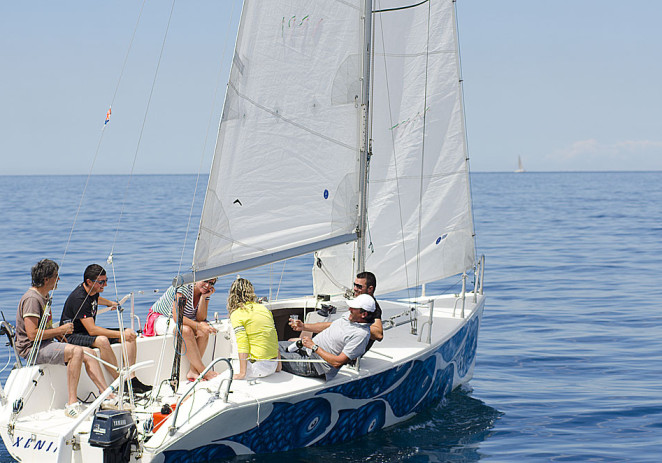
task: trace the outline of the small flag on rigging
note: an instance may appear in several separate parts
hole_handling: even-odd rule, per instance
[[[105,125],[109,122],[111,114],[111,107],[109,107],[104,124]]]

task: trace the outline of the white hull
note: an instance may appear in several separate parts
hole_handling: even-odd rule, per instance
[[[385,331],[384,341],[376,344],[361,360],[359,370],[344,367],[333,381],[299,377],[283,372],[252,382],[233,380],[227,402],[214,392],[225,389],[222,378],[230,375],[228,370],[212,381],[198,383],[180,407],[174,429],[172,413],[158,431],[145,433],[144,422],[165,403],[173,404],[190,385],[184,384],[174,396],[168,386],[163,386],[156,403],[150,406],[137,403],[133,414],[141,439],[140,450],[132,452],[132,461],[141,454],[140,461],[202,461],[234,455],[283,451],[301,447],[337,443],[402,422],[441,399],[452,390],[471,379],[475,360],[477,337],[484,304],[482,294],[473,303],[473,293],[467,293],[464,319],[460,314],[461,301],[454,296],[434,297],[434,312],[430,344],[426,343],[429,311],[425,306],[418,309],[418,335],[412,335],[409,322]],[[66,399],[65,367],[41,365],[44,375],[40,375],[37,367],[13,370],[5,386],[6,401],[0,409],[0,433],[12,457],[25,461],[100,461],[103,450],[89,445],[88,440],[95,406],[91,404],[88,417],[74,421],[64,416],[62,409]],[[137,372],[141,381],[152,383],[156,374],[159,355],[163,349],[165,360],[158,375],[160,381],[169,377],[173,348],[172,336],[139,339],[138,362],[152,358],[154,364]],[[219,333],[206,351],[205,362],[209,362],[213,350],[215,357],[235,357],[228,324],[225,320],[218,323]],[[12,404],[26,389],[34,377],[38,382],[19,416],[12,421]],[[380,301],[384,320],[403,312],[410,305],[396,302]],[[273,303],[271,307],[277,314],[279,308],[314,306],[314,299]],[[77,394],[83,399],[94,388],[83,373]],[[182,378],[189,365],[182,356]],[[217,364],[217,372],[227,369],[222,362]]]

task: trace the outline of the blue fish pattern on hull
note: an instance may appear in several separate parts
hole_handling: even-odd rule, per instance
[[[462,351],[462,355],[457,355],[454,359],[456,366],[458,375],[462,378],[467,374],[469,369],[474,362],[477,346],[477,337],[479,325],[478,318],[476,318],[466,325],[467,330],[467,335],[464,342],[464,347]]]
[[[425,395],[431,387],[434,376],[437,356],[433,354],[424,361],[414,361],[412,368],[404,381],[394,390],[384,395],[384,399],[388,402],[394,414],[398,417],[402,417],[411,412],[414,407]]]
[[[321,398],[315,398],[292,404],[293,403],[276,402],[270,415],[259,425],[245,432],[222,440],[237,442],[249,448],[256,453],[267,453],[283,451],[307,446],[324,433],[331,422],[331,406],[328,400]]]
[[[454,357],[458,354],[459,349],[466,336],[467,332],[467,324],[456,333],[456,334],[452,336],[450,340],[443,344],[439,350],[441,354],[444,361],[448,362],[452,361]]]
[[[316,395],[322,395],[328,393],[338,393],[353,399],[367,399],[376,397],[389,389],[401,379],[408,372],[413,362],[408,362],[384,372],[371,377],[369,380],[364,379],[324,389]]]
[[[357,409],[339,410],[339,417],[333,429],[322,439],[314,444],[321,446],[341,442],[348,439],[348,437],[355,438],[380,429],[384,426],[386,408],[383,401],[379,400],[369,403]]]
[[[436,371],[432,388],[413,410],[414,413],[419,413],[439,401],[449,393],[451,392],[453,383],[454,372],[455,368],[453,363],[449,363],[445,369],[440,369]]]
[[[386,424],[387,406],[396,417],[403,417],[411,413],[418,413],[442,399],[452,390],[456,374],[461,379],[465,377],[475,359],[480,318],[474,317],[450,339],[425,359],[409,361],[385,372],[321,390],[312,398],[295,403],[275,402],[269,416],[257,426],[234,436],[216,439],[217,443],[199,447],[191,451],[165,451],[166,463],[199,462],[235,456],[235,450],[221,442],[232,441],[242,445],[256,453],[273,453],[308,446],[326,445],[345,441],[382,428]],[[335,394],[354,400],[373,400],[367,403],[357,404],[358,408],[337,408]]]

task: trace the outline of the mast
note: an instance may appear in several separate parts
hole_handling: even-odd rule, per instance
[[[368,168],[370,152],[369,114],[370,68],[372,48],[371,38],[372,36],[372,0],[365,0],[364,7],[364,25],[362,93],[361,98],[361,138],[360,155],[359,186],[359,217],[357,251],[357,260],[356,273],[365,271],[365,257],[367,226],[367,208]]]

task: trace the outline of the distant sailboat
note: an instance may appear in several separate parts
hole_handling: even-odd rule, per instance
[[[518,173],[526,172],[526,171],[523,166],[522,159],[521,161],[521,156],[518,156],[518,169],[513,172]]]

